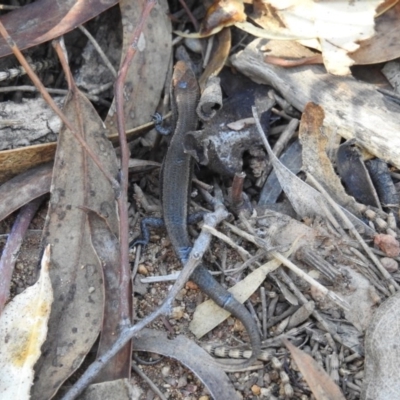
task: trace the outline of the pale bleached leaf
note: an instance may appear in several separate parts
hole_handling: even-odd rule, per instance
[[[348,0],[319,1],[311,0],[270,0],[269,2],[275,9],[279,18],[294,35],[302,34],[308,37],[314,37],[315,40],[301,42],[310,47],[315,47],[322,51],[324,63],[329,72],[339,75],[350,75],[349,67],[354,64],[354,60],[347,54],[358,50],[361,41],[371,38],[376,33],[374,28],[376,9],[384,0],[364,0],[355,2]]]
[[[53,292],[49,276],[50,256],[50,246],[47,246],[42,259],[40,278],[36,283],[17,296],[5,307],[0,319],[0,400],[14,399],[22,400],[30,398],[30,388],[33,382],[34,374],[33,368],[41,353],[41,347],[47,335],[47,325],[53,300]]]

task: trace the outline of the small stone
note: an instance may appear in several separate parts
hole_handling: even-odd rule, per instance
[[[186,386],[188,382],[187,383],[187,379],[186,375],[181,376],[178,380],[177,384],[177,388],[181,388]]]
[[[379,247],[381,251],[382,251],[389,257],[397,257],[400,253],[400,245],[399,243],[393,236],[385,234],[377,234],[374,238],[374,244]]]
[[[164,377],[167,377],[170,373],[170,367],[168,366],[166,366],[162,368],[161,372]]]
[[[16,262],[15,269],[19,271],[20,271],[24,269],[24,264],[19,262],[17,264]]]
[[[319,289],[313,286],[311,286],[310,290],[310,294],[314,301],[315,300],[317,302],[321,302],[325,298],[325,294]]]
[[[383,257],[381,260],[381,262],[383,266],[389,273],[393,273],[397,271],[398,271],[399,267],[398,262],[392,258],[387,257]]]
[[[91,287],[88,289],[89,293],[93,293],[95,290],[95,288],[93,287]]]
[[[253,385],[251,388],[253,394],[257,396],[259,396],[261,392],[261,388],[257,385]]]
[[[185,286],[187,290],[197,290],[198,288],[198,287],[194,282],[190,281],[188,281]]]
[[[179,307],[174,307],[172,310],[171,317],[176,320],[183,318],[184,314],[184,307],[177,306]]]
[[[203,396],[202,396],[198,399],[201,400],[210,400],[209,396],[205,395]]]
[[[234,325],[233,330],[236,332],[241,332],[245,331],[245,329],[243,324],[240,320],[236,319]]]
[[[150,273],[149,272],[148,270],[144,264],[139,264],[138,269],[138,273],[143,275],[146,276]]]

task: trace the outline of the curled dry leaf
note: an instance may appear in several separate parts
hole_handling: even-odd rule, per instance
[[[34,374],[33,368],[41,353],[41,347],[47,335],[47,325],[53,300],[53,291],[49,275],[50,261],[50,246],[47,246],[43,254],[40,277],[36,283],[17,296],[6,306],[0,318],[0,398],[5,399],[25,400],[30,398],[30,389],[33,382]]]
[[[217,33],[225,27],[233,25],[237,22],[241,22],[246,21],[246,15],[244,11],[244,5],[242,1],[236,0],[217,0],[208,8],[205,19],[203,21],[200,30],[200,36],[205,37]]]
[[[334,170],[333,166],[327,154],[328,144],[328,138],[335,134],[329,127],[323,126],[325,115],[322,107],[313,103],[307,103],[304,109],[301,120],[299,131],[299,136],[302,146],[302,150],[303,170],[312,174],[320,182],[336,202],[354,214],[360,217],[358,208],[354,198],[349,196],[345,191],[341,182]]]
[[[211,58],[201,76],[199,80],[199,85],[202,91],[203,91],[209,78],[215,76],[217,76],[224,66],[229,55],[231,47],[231,34],[230,29],[224,29],[219,33],[215,37],[214,43],[216,42],[217,44],[213,46],[213,52]]]

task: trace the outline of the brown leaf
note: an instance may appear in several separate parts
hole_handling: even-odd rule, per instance
[[[215,33],[219,31],[225,27],[231,26],[237,22],[241,22],[246,21],[246,15],[244,11],[244,5],[242,1],[234,0],[216,0],[213,4],[207,11],[206,16],[202,24],[200,31],[200,35],[205,36],[209,35],[214,32]]]
[[[313,394],[317,400],[345,400],[345,398],[337,385],[333,381],[323,368],[310,356],[295,346],[285,339],[283,339],[283,342],[290,352],[304,378],[307,382]]]
[[[168,7],[166,0],[157,2],[150,14],[139,40],[138,50],[128,71],[124,91],[125,95],[124,110],[126,129],[131,129],[147,122],[155,112],[161,93],[164,88],[172,46],[171,23],[167,15]],[[123,42],[122,61],[125,57],[126,49],[130,42],[133,29],[137,24],[146,0],[136,1],[134,5],[131,0],[120,0],[123,29]],[[115,106],[113,103],[105,122],[112,132],[116,130],[116,121]]]
[[[400,56],[400,31],[398,28],[400,20],[400,3],[399,3],[375,19],[375,28],[376,32],[375,36],[360,43],[361,45],[357,51],[350,53],[350,57],[354,60],[356,64],[372,64],[379,63],[395,59]]]
[[[47,143],[45,144],[35,145],[16,149],[1,151],[0,154],[0,182],[4,182],[21,173],[31,168],[33,168],[39,165],[53,160],[56,149],[56,143]]]
[[[107,219],[92,211],[88,211],[88,220],[90,228],[92,245],[102,265],[104,277],[105,291],[105,305],[104,310],[103,323],[97,357],[103,355],[114,343],[117,338],[121,321],[121,303],[123,300],[120,291],[120,249],[118,235],[118,231],[114,232],[110,229]],[[118,354],[110,360],[97,376],[94,382],[112,381],[122,378],[126,378],[130,376],[131,344],[130,340]]]
[[[49,192],[52,174],[52,163],[48,163],[31,169],[17,176],[0,186],[0,221],[24,205],[44,194]]]
[[[52,266],[50,273],[55,299],[50,317],[48,338],[42,349],[42,356],[35,369],[37,380],[32,390],[32,398],[41,400],[51,397],[65,380],[77,369],[98,336],[101,327],[104,299],[102,269],[91,243],[89,227],[87,223],[87,216],[83,209],[90,209],[102,215],[107,215],[108,223],[116,230],[112,223],[117,219],[114,192],[109,182],[65,126],[60,132],[54,167],[50,202],[46,224],[43,235],[43,244],[52,244]],[[115,154],[111,144],[105,136],[104,125],[91,104],[79,91],[74,90],[67,96],[64,112],[69,121],[72,121],[76,132],[81,135],[88,145],[97,156],[102,165],[112,176],[116,176],[118,171]]]
[[[327,153],[329,149],[330,142],[336,133],[323,124],[325,116],[322,106],[312,103],[306,103],[302,116],[299,129],[299,138],[302,145],[302,150],[303,170],[312,174],[324,187],[335,201],[352,213],[360,217],[357,205],[353,198],[347,195],[339,178],[335,172]]]
[[[17,47],[21,50],[34,46],[53,39],[66,33],[87,21],[93,18],[112,6],[118,3],[118,0],[38,0],[21,8],[4,15],[0,19],[3,24],[10,35],[16,43]],[[10,54],[11,50],[9,46],[2,37],[0,39],[0,57]]]
[[[214,40],[216,44],[213,49],[213,52],[210,60],[202,74],[199,80],[199,84],[202,91],[202,93],[209,77],[213,76],[217,76],[222,69],[225,65],[227,59],[231,48],[231,33],[230,29],[224,29],[215,36]]]

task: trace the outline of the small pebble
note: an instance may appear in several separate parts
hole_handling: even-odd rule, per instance
[[[143,275],[146,276],[149,274],[148,270],[144,264],[140,264],[138,267],[138,273]]]
[[[179,307],[173,307],[172,311],[171,316],[173,319],[178,320],[184,317],[184,312],[185,308],[183,307],[177,306]]]
[[[374,238],[374,244],[379,247],[381,251],[382,251],[389,257],[397,257],[400,253],[400,245],[399,243],[393,236],[384,234],[377,234]]]
[[[382,259],[381,257],[381,262],[384,267],[389,273],[393,273],[397,271],[398,271],[399,267],[398,262],[392,258],[387,257],[383,257]]]
[[[198,287],[194,282],[190,281],[188,281],[185,286],[186,289],[191,290],[197,290],[198,288]]]
[[[188,382],[187,383],[187,379],[186,375],[181,376],[178,380],[177,384],[177,388],[181,388],[186,386]]]
[[[251,388],[253,394],[257,396],[259,396],[261,392],[261,388],[257,385],[253,385]]]
[[[311,296],[316,302],[320,302],[325,298],[325,294],[320,290],[317,288],[313,286],[311,286],[310,291]]]

